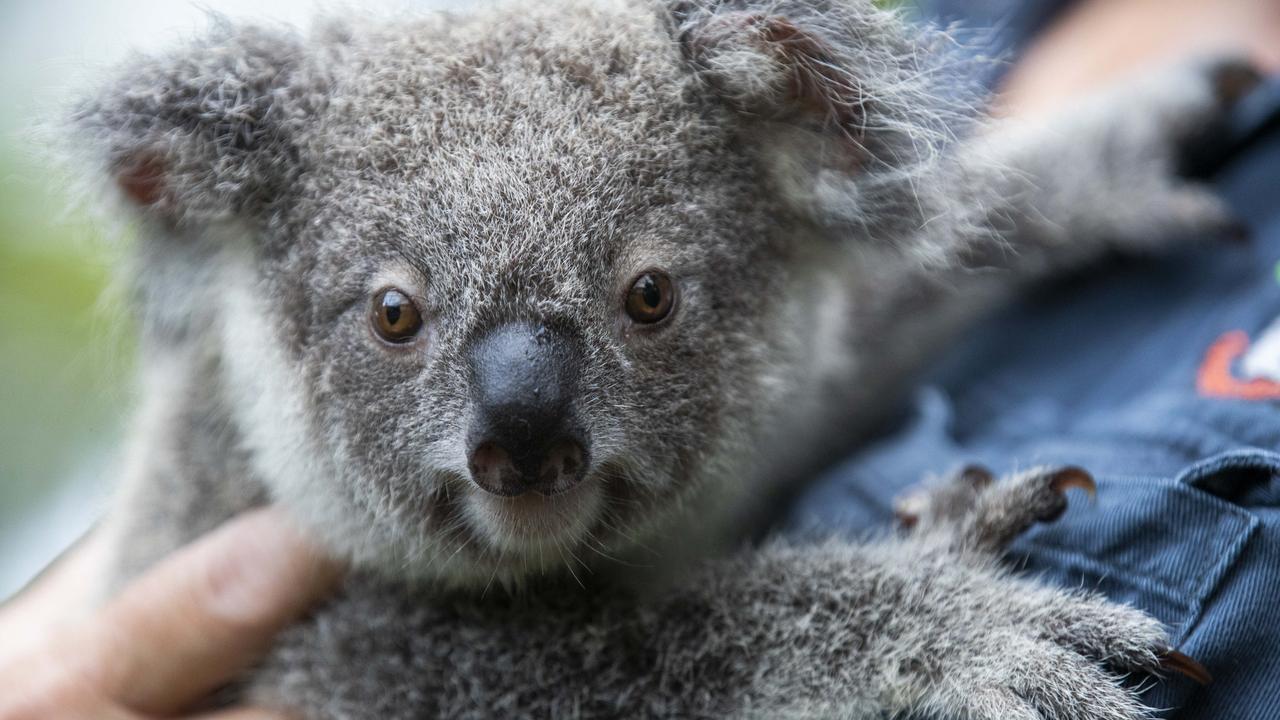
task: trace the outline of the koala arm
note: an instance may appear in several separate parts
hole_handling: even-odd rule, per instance
[[[878,396],[895,400],[925,363],[940,354],[965,328],[1023,286],[1040,279],[1082,268],[1111,252],[1147,253],[1190,241],[1238,238],[1245,231],[1230,209],[1205,183],[1178,176],[1180,162],[1198,137],[1223,119],[1232,104],[1259,79],[1255,70],[1243,61],[1222,60],[1184,65],[1138,77],[1071,107],[1069,112],[1028,121],[1012,119],[993,121],[973,138],[955,148],[950,162],[933,181],[947,191],[925,196],[942,204],[930,210],[938,219],[926,222],[906,245],[907,259],[899,271],[861,279],[865,290],[849,345],[860,358],[856,373],[878,379],[877,388],[895,388]]]
[[[992,548],[1059,504],[1072,475],[1029,473],[976,502],[978,518],[956,523],[922,522],[917,537],[866,545],[832,542],[807,548],[778,544],[709,565],[685,584],[646,601],[578,588],[542,588],[515,595],[495,591],[487,599],[430,597],[370,581],[356,581],[338,601],[286,636],[250,689],[253,700],[322,718],[503,717],[880,717],[919,712],[939,717],[1113,720],[1144,717],[1144,709],[1116,673],[1158,671],[1168,646],[1160,624],[1135,610],[1107,603],[1096,596],[1037,586],[999,570]]]
[[[1195,62],[1140,75],[1072,106],[1069,111],[1031,119],[1014,118],[995,121],[957,150],[955,192],[976,216],[975,228],[990,228],[964,234],[948,251],[953,261],[965,269],[1011,270],[1026,280],[1086,264],[1107,250],[1150,251],[1193,237],[1233,235],[1244,232],[1234,214],[1205,184],[1179,175],[1198,138],[1224,119],[1234,103],[1261,80],[1253,66],[1242,60],[1221,59]]]

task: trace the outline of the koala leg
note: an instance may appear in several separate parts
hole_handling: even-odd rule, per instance
[[[849,348],[858,358],[851,376],[831,383],[838,387],[860,388],[865,378],[876,378],[877,396],[843,403],[861,409],[898,398],[923,366],[953,343],[957,335],[1020,288],[1047,277],[1080,269],[1111,252],[1146,253],[1189,243],[1242,239],[1246,231],[1227,204],[1202,180],[1182,175],[1187,156],[1221,123],[1241,96],[1260,81],[1257,71],[1246,60],[1221,59],[1184,65],[1136,78],[1111,91],[1076,103],[1066,113],[1035,120],[998,120],[956,149],[948,169],[939,171],[940,197],[949,198],[938,212],[955,222],[924,223],[902,246],[915,260],[898,271],[862,278],[862,298],[851,325]]]

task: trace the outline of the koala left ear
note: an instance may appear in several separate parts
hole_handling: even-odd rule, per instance
[[[76,108],[72,120],[75,132],[127,201],[147,216],[175,224],[207,221],[255,212],[273,202],[301,170],[294,140],[297,126],[313,111],[296,78],[303,61],[302,41],[290,34],[221,22],[209,34],[174,53],[135,60],[103,92]]]
[[[964,69],[945,34],[915,27],[895,13],[879,9],[868,0],[698,0],[670,5],[681,52],[705,88],[739,114],[750,137],[787,196],[822,220],[850,218],[865,226],[874,207],[898,214],[917,175],[923,173],[973,113],[975,95],[956,80]]]
[[[767,119],[787,119],[826,124],[828,128],[858,134],[868,99],[858,78],[839,56],[837,47],[814,27],[805,28],[784,15],[742,10],[703,12],[686,12],[681,16],[680,41],[685,56],[718,95],[737,110]]]

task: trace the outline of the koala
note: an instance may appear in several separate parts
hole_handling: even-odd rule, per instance
[[[1032,123],[988,119],[947,34],[918,28],[866,0],[512,0],[462,13],[430,13],[391,20],[329,19],[307,32],[218,21],[205,35],[165,54],[136,58],[72,113],[73,137],[90,179],[137,227],[128,267],[142,338],[141,404],[118,505],[111,517],[119,582],[241,510],[275,502],[353,570],[339,595],[281,638],[271,656],[226,694],[313,718],[514,717],[897,717],[1134,719],[1146,712],[1122,675],[1171,669],[1202,677],[1151,618],[1085,593],[1043,587],[1001,569],[1002,544],[1089,482],[1079,470],[1042,470],[993,484],[962,476],[903,505],[910,533],[867,543],[746,542],[773,497],[875,428],[917,370],[985,309],[1026,283],[1084,265],[1107,252],[1156,250],[1171,238],[1234,232],[1234,217],[1205,187],[1175,175],[1179,153],[1256,78],[1246,63],[1220,60],[1169,70]]]

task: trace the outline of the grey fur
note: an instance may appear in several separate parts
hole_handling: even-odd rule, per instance
[[[1176,149],[1221,112],[1212,65],[1190,67],[1074,109],[1070,116],[1013,130],[979,119],[940,34],[921,33],[863,0],[690,3],[554,0],[386,23],[328,22],[309,35],[227,24],[165,57],[139,58],[75,115],[75,127],[98,171],[126,189],[143,227],[135,267],[148,391],[118,516],[121,580],[239,510],[274,499],[358,569],[341,596],[288,636],[244,690],[255,699],[322,717],[569,717],[872,716],[912,711],[967,718],[1134,718],[1144,713],[1102,661],[1150,671],[1163,631],[1137,612],[1010,577],[972,543],[939,541],[937,532],[869,545],[769,546],[724,556],[745,535],[744,519],[787,478],[822,464],[876,420],[918,366],[983,309],[1024,281],[1088,262],[1107,250],[1149,248],[1171,231],[1219,233],[1232,218],[1205,189],[1173,179]],[[462,436],[470,415],[463,351],[486,329],[511,320],[540,320],[571,332],[585,350],[576,410],[594,438],[589,482],[557,498],[493,499],[467,482]],[[382,348],[366,326],[371,293],[392,284],[415,296],[430,317],[428,337],[407,352]],[[619,304],[630,277],[651,266],[666,269],[681,288],[677,315],[660,329],[628,325]],[[1015,501],[974,505],[972,516],[1015,508]],[[971,525],[950,523],[945,536],[963,539]],[[990,547],[1012,532],[987,532]]]
[[[1011,577],[995,563],[1001,547],[986,543],[986,534],[935,524],[909,541],[889,541],[858,546],[837,542],[801,547],[777,543],[707,566],[673,592],[647,602],[597,589],[554,592],[550,586],[518,597],[416,595],[361,581],[315,621],[287,637],[261,678],[259,697],[271,702],[286,696],[329,717],[803,717],[878,717],[911,710],[928,716],[1003,719],[1014,717],[1131,718],[1145,716],[1137,700],[1106,671],[1157,673],[1166,636],[1157,621],[1094,596],[1042,587]],[[1035,470],[983,491],[964,518],[974,527],[1022,529],[1035,513],[1011,511],[1004,501],[1034,495],[1061,496],[1044,481],[1055,473]]]

